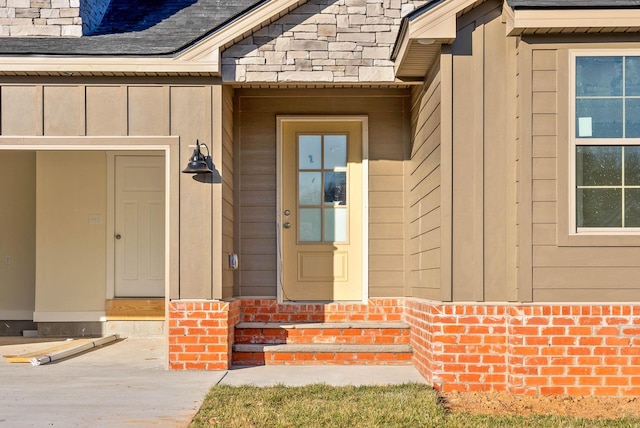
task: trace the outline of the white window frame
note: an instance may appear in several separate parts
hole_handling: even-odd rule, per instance
[[[635,145],[640,146],[640,138],[591,138],[579,139],[576,135],[576,62],[577,57],[600,56],[619,57],[640,56],[640,50],[621,49],[611,50],[576,50],[569,53],[569,101],[570,110],[569,119],[569,157],[570,163],[569,176],[569,193],[570,197],[569,235],[640,235],[640,227],[629,228],[621,227],[612,228],[608,227],[577,227],[576,163],[576,152],[577,146],[626,146]],[[624,199],[624,187],[638,187],[636,186],[621,186]],[[623,105],[626,98],[623,93]],[[623,108],[623,127],[624,123],[624,106]],[[614,189],[620,186],[609,186]]]

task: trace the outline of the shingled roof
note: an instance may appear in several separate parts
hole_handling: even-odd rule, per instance
[[[0,55],[93,55],[171,56],[224,26],[240,16],[268,0],[172,0],[152,1],[112,0],[109,9],[100,26],[94,31],[95,35],[84,36],[79,38],[2,38],[0,44]]]

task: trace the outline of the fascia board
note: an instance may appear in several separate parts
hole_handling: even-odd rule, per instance
[[[435,7],[422,15],[415,18],[407,22],[407,30],[399,41],[400,46],[397,52],[394,68],[397,76],[402,74],[402,67],[409,52],[409,48],[412,40],[423,39],[432,39],[436,42],[443,44],[450,44],[455,40],[457,31],[457,13],[470,5],[474,4],[478,0],[456,0],[452,1],[447,1]]]
[[[571,10],[537,9],[525,9],[521,10],[515,9],[511,22],[507,20],[507,35],[518,35],[529,29],[551,30],[566,28],[579,28],[583,29],[592,28],[640,28],[640,9],[575,9]]]
[[[214,55],[202,61],[186,61],[173,58],[107,57],[57,57],[39,56],[15,57],[0,57],[0,74],[13,73],[45,73],[78,74],[82,75],[91,74],[108,74],[112,73],[125,74],[172,74],[187,75],[191,74],[218,75],[220,71],[220,66]]]

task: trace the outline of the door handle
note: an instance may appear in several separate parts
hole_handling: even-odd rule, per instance
[[[283,226],[285,227],[283,228],[289,229],[291,227],[291,223],[289,222],[285,222]]]
[[[116,234],[115,237],[117,240],[121,239],[121,235],[120,234]]]

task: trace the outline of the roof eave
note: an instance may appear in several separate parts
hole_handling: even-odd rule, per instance
[[[403,20],[402,27],[395,45],[392,58],[395,62],[395,70],[397,78],[410,78],[423,77],[440,54],[441,46],[453,43],[456,39],[457,27],[457,14],[465,9],[474,5],[482,0],[451,0],[432,5],[426,13],[419,13],[413,16],[408,16]]]
[[[601,33],[618,32],[635,32],[640,30],[640,8],[585,8],[561,9],[539,8],[531,9],[511,8],[506,3],[502,13],[507,26],[506,31],[508,36],[516,36],[526,34],[539,33],[546,34],[571,32],[576,33],[597,32]]]

